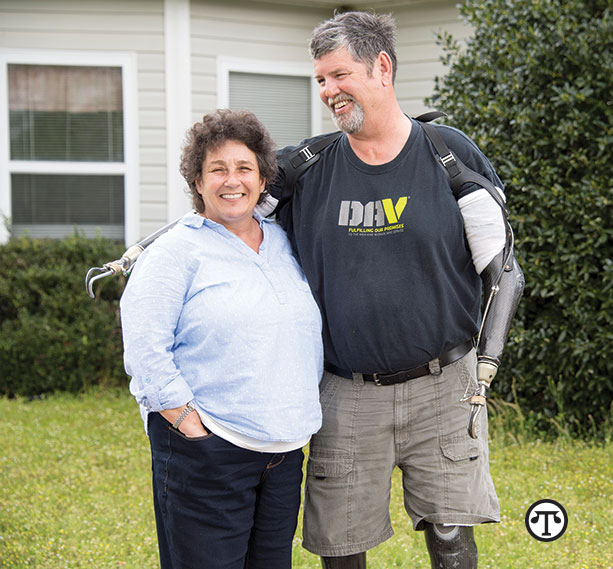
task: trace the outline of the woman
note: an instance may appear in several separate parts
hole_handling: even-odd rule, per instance
[[[140,405],[152,448],[154,502],[162,569],[252,569],[289,568],[299,505],[303,457],[302,448],[322,423],[317,389],[322,370],[321,318],[282,228],[253,212],[263,197],[265,183],[276,175],[276,157],[271,137],[252,113],[217,110],[189,131],[180,169],[189,186],[195,211],[184,216],[178,225],[151,245],[139,258],[121,300],[126,370],[131,377],[130,390]]]

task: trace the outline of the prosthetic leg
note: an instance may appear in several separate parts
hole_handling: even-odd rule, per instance
[[[321,557],[323,569],[366,569],[366,552],[362,552],[357,554],[339,557]]]
[[[430,556],[432,569],[477,569],[478,553],[473,534],[473,528],[468,526],[444,526],[436,524],[426,523],[425,532],[426,543]]]

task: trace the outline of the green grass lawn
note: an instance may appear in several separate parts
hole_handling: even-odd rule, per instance
[[[148,569],[157,567],[157,549],[150,489],[150,462],[148,444],[135,402],[128,394],[93,393],[83,396],[62,395],[34,401],[0,399],[0,568],[25,568],[58,569],[82,567]],[[482,526],[475,530],[480,552],[479,568],[556,569],[609,569],[613,567],[613,443],[598,446],[572,441],[518,443],[494,429],[491,444],[491,467],[502,507],[502,523]],[[430,568],[421,532],[413,532],[403,510],[400,480],[396,477],[391,508],[396,536],[369,553],[369,569]],[[545,497],[563,503],[569,515],[569,527],[560,540],[545,544],[530,537],[523,523],[528,505]],[[319,559],[301,548],[299,528],[294,547],[294,568],[320,568]]]

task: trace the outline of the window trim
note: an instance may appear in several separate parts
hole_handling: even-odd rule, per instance
[[[136,72],[137,66],[136,55],[132,53],[107,52],[50,51],[18,49],[0,49],[0,85],[6,85],[6,89],[0,89],[0,135],[9,142],[8,73],[8,64],[19,64],[106,67],[120,67],[122,71],[124,154],[124,162],[87,162],[11,160],[9,144],[2,145],[0,149],[0,243],[6,242],[10,236],[4,224],[4,217],[11,218],[12,214],[11,197],[11,173],[86,174],[120,174],[124,176],[124,239],[126,243],[133,243],[138,239],[139,219],[139,172],[138,149],[138,117]]]
[[[319,97],[319,88],[313,77],[313,69],[311,63],[282,61],[260,60],[222,56],[218,56],[217,61],[217,108],[228,108],[230,96],[229,90],[230,72],[237,72],[286,76],[297,76],[310,78],[311,121],[310,130],[310,136],[315,136],[322,133],[322,108]]]

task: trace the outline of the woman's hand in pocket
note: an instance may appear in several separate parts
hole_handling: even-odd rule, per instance
[[[202,437],[209,434],[202,423],[198,411],[192,411],[182,420],[178,428],[178,430],[188,437]],[[184,406],[172,409],[168,409],[160,412],[163,417],[172,425],[186,408],[185,404]]]

